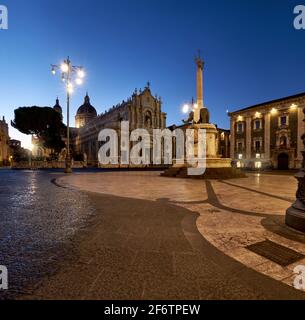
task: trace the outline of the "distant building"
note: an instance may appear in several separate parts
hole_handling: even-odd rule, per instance
[[[166,128],[166,115],[162,110],[162,103],[161,98],[151,94],[149,82],[144,90],[135,90],[131,97],[119,104],[100,114],[98,114],[95,108],[91,104],[90,98],[87,92],[84,99],[84,103],[79,107],[75,116],[75,127],[70,127],[70,148],[74,157],[85,160],[89,165],[98,166],[98,152],[102,144],[98,139],[98,135],[102,129],[112,129],[116,130],[120,140],[121,121],[129,121],[129,127],[130,131],[140,128],[145,129],[151,133],[153,129],[162,129]],[[52,155],[52,150],[44,148],[41,141],[34,136],[31,143],[34,145],[33,152],[34,157],[48,158]],[[56,103],[53,109],[62,114],[62,109],[57,98]],[[66,150],[63,150],[58,159],[64,161]],[[152,149],[152,142],[146,147]],[[66,135],[61,138],[66,143]]]
[[[217,126],[218,134],[218,154],[223,158],[230,158],[230,130],[218,128]]]
[[[9,145],[9,140],[10,140],[9,136],[8,125],[6,122],[4,116],[1,121],[0,119],[0,166],[7,165],[9,165],[10,150]]]
[[[285,169],[291,169],[300,168],[302,163],[302,152],[304,148],[302,143],[301,136],[305,133],[303,108],[305,107],[305,93],[274,100],[245,108],[229,113],[231,121],[231,157],[237,167],[242,167],[254,169],[266,168]]]
[[[21,148],[21,141],[13,139],[12,138],[9,142],[10,149],[11,148]]]
[[[30,154],[30,150],[29,150],[22,148],[21,143],[21,141],[13,139],[12,138],[9,142],[10,154],[10,160],[13,162],[23,161],[27,161],[29,158]]]
[[[144,90],[139,91],[135,90],[131,97],[119,104],[114,106],[104,113],[97,115],[96,109],[91,104],[87,93],[83,105],[79,107],[75,119],[75,125],[77,130],[74,129],[73,133],[75,149],[77,153],[83,155],[90,165],[98,165],[98,152],[102,144],[98,139],[99,132],[103,129],[113,129],[117,131],[120,140],[121,121],[129,121],[129,127],[130,131],[140,128],[146,129],[150,134],[153,129],[162,129],[166,128],[166,114],[162,110],[162,103],[161,98],[151,95],[150,84],[148,83]],[[152,140],[151,144],[147,146],[148,150],[152,148]]]
[[[87,92],[84,100],[84,104],[79,107],[77,111],[77,113],[75,117],[75,124],[76,128],[80,128],[84,127],[92,120],[93,120],[97,118],[97,112],[95,108],[90,104],[90,99]]]

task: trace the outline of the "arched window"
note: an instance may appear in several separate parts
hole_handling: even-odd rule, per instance
[[[150,111],[147,111],[145,114],[145,125],[147,128],[151,128],[152,124],[152,116]]]

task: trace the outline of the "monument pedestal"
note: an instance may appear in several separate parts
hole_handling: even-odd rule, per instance
[[[305,173],[304,169],[297,173],[295,177],[298,181],[298,188],[296,197],[297,197],[296,201],[293,203],[291,207],[287,209],[285,221],[288,226],[293,228],[302,232],[305,232]]]
[[[197,159],[198,157],[198,134],[199,130],[205,130],[206,134],[206,158],[214,158],[214,159],[218,158],[218,138],[217,140],[218,132],[216,126],[213,124],[208,123],[204,123],[202,124],[193,124],[188,126],[187,129],[195,130],[194,131],[194,155]]]
[[[232,168],[231,162],[231,158],[221,158],[218,154],[218,131],[215,125],[210,123],[210,115],[209,110],[204,106],[203,91],[203,70],[204,62],[199,55],[196,59],[197,71],[197,104],[192,103],[192,109],[188,119],[184,121],[185,125],[183,129],[194,129],[194,143],[191,151],[187,146],[186,151],[187,155],[186,156],[187,161],[182,161],[177,160],[172,167],[165,171],[162,175],[168,177],[190,178],[223,179],[243,177],[246,175],[241,174],[238,169]],[[199,141],[198,134],[200,129],[204,129],[205,133],[206,141]],[[205,143],[206,147],[206,153],[202,152]],[[193,158],[195,160],[190,163],[189,158]],[[187,170],[194,168],[198,169],[200,170]],[[202,146],[198,144],[202,142]],[[199,159],[203,157],[205,159]]]
[[[194,156],[196,163],[192,164],[186,161],[182,162],[178,160],[174,161],[173,166],[164,172],[161,176],[170,177],[184,178],[205,179],[227,179],[243,177],[245,176],[237,169],[232,168],[232,162],[231,158],[222,158],[218,156],[218,132],[216,126],[212,124],[206,123],[201,124],[193,124],[186,127],[186,129],[194,129]],[[198,158],[198,145],[200,142],[198,138],[198,130],[203,128],[206,132],[206,158],[202,159]],[[188,172],[188,169],[197,167],[199,163],[205,163],[205,172],[200,175],[193,175]]]

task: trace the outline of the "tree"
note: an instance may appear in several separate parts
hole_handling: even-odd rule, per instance
[[[20,107],[14,111],[15,115],[15,119],[11,123],[12,126],[21,132],[28,135],[35,135],[42,141],[42,145],[46,148],[53,149],[58,153],[66,146],[61,137],[61,134],[64,132],[65,126],[62,122],[62,116],[52,108],[48,107],[40,107],[34,106],[32,107]]]

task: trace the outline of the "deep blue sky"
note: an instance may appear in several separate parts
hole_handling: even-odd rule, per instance
[[[96,109],[100,112],[130,96],[135,88],[144,87],[147,81],[151,82],[152,91],[163,97],[163,110],[168,113],[168,125],[179,122],[184,117],[181,112],[181,105],[195,95],[195,72],[194,55],[200,47],[206,62],[205,76],[205,100],[214,122],[221,127],[230,127],[226,111],[305,91],[305,31],[296,31],[293,27],[293,9],[295,5],[302,4],[302,0],[116,0],[0,0],[0,4],[7,5],[9,10],[9,31],[0,31],[0,116],[4,115],[10,121],[13,117],[13,111],[16,107],[34,105],[53,107],[57,94],[65,107],[64,90],[59,78],[55,78],[50,74],[49,65],[60,61],[69,54],[74,63],[84,65],[88,74],[85,84],[73,95],[71,120],[74,125],[74,115],[87,90]],[[20,134],[10,128],[10,136],[21,139]],[[27,146],[30,139],[22,139]]]

